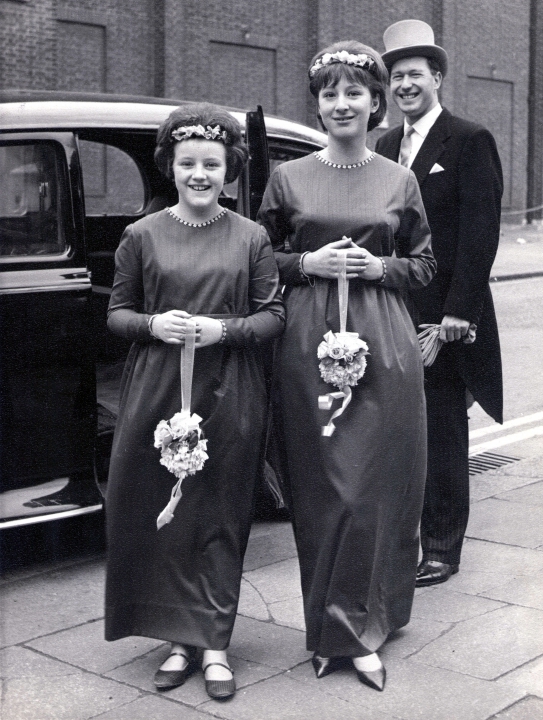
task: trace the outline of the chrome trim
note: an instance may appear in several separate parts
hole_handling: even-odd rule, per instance
[[[43,515],[38,515],[4,521],[0,519],[0,530],[7,528],[18,527],[40,523],[98,512],[104,508],[102,502],[101,504],[89,506],[84,508],[80,508],[72,510],[53,512]]]
[[[73,100],[58,101],[38,100],[36,101],[1,103],[2,130],[23,132],[31,130],[42,130],[109,129],[144,130],[155,131],[177,105],[156,104],[149,102],[104,102]],[[265,115],[266,130],[271,138],[297,140],[323,147],[327,145],[327,137],[324,133],[295,121]],[[245,124],[245,113],[228,109],[244,128]]]
[[[7,271],[0,273],[0,294],[58,291],[81,290],[88,290],[91,286],[90,274],[87,269],[83,268],[62,268]]]

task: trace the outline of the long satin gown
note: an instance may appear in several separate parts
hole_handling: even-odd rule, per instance
[[[112,640],[136,634],[219,651],[228,647],[237,609],[243,559],[249,533],[257,474],[266,422],[266,393],[259,344],[280,334],[284,326],[284,311],[273,252],[265,230],[256,224],[230,211],[206,227],[186,227],[165,210],[140,220],[126,229],[116,255],[116,271],[109,312],[109,329],[133,341],[124,372],[120,411],[113,444],[106,504],[108,547],[106,594],[106,639]],[[182,481],[182,496],[171,523],[157,531],[156,518],[167,503],[177,478],[159,463],[160,451],[153,447],[153,433],[160,419],[168,419],[180,410],[180,347],[151,338],[147,324],[149,316],[174,309],[223,319],[227,327],[225,342],[196,350],[191,409],[203,418],[201,426],[208,440],[208,458],[202,470]]]
[[[274,391],[276,433],[284,454],[280,463],[288,484],[300,564],[308,649],[326,657],[367,655],[380,647],[390,632],[409,622],[414,590],[419,541],[418,531],[426,472],[426,422],[422,361],[415,330],[401,293],[426,285],[435,272],[428,225],[414,174],[377,154],[363,165],[349,168],[332,167],[313,155],[280,165],[271,177],[258,218],[272,239],[282,283],[286,285],[287,327],[278,347]],[[350,281],[347,331],[357,332],[370,346],[366,373],[353,390],[352,402],[335,422],[336,430],[330,438],[320,433],[332,413],[318,409],[318,396],[338,389],[320,379],[316,349],[327,330],[340,331],[337,281],[315,278],[313,287],[299,272],[299,256],[345,236],[385,260],[387,271],[384,282]]]

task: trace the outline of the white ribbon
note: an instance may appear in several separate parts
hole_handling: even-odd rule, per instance
[[[331,417],[327,425],[322,427],[322,436],[329,437],[335,432],[335,426],[333,421],[343,413],[351,401],[352,397],[352,391],[349,385],[342,387],[339,391],[320,396],[319,395],[318,402],[319,409],[326,410],[330,410],[334,399],[339,399],[343,398],[342,406],[335,411]],[[349,281],[346,276],[347,254],[349,250],[338,250],[340,266],[340,271],[338,277],[338,292],[340,327],[340,334],[346,332],[348,304]]]
[[[181,395],[181,414],[190,418],[190,412],[193,372],[194,368],[195,345],[196,337],[196,322],[187,319],[186,323],[187,331],[185,335],[185,343],[181,346],[180,359]],[[157,529],[159,530],[166,524],[170,523],[174,516],[174,512],[182,496],[181,488],[182,480],[181,477],[172,489],[170,500],[157,519]],[[195,415],[191,419],[197,423],[202,419]]]

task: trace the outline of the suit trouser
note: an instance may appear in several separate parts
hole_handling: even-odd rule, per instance
[[[466,386],[455,370],[451,349],[444,345],[432,367],[425,369],[425,385],[428,427],[428,459],[427,476],[421,524],[421,541],[424,559],[458,565],[469,515],[469,469],[468,460],[469,446],[468,419],[466,403]]]

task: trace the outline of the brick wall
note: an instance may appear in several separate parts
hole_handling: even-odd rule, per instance
[[[51,89],[56,86],[56,29],[54,19],[54,10],[55,0],[25,0],[16,2],[0,2],[0,87],[5,88],[22,87],[32,89]]]
[[[102,89],[106,91],[212,100],[243,108],[261,102],[267,111],[315,125],[314,103],[308,93],[306,75],[309,59],[318,49],[339,39],[358,38],[382,51],[382,33],[390,23],[412,16],[430,22],[450,57],[450,71],[443,87],[443,101],[454,113],[482,121],[496,133],[507,174],[506,207],[525,207],[527,158],[530,0],[353,0],[205,0],[0,0],[0,87]],[[392,102],[388,121],[392,126],[401,120]],[[541,122],[532,125],[538,139],[543,131]],[[541,157],[534,173],[543,172]],[[371,144],[382,131],[375,130]],[[531,0],[542,6],[543,0]]]

